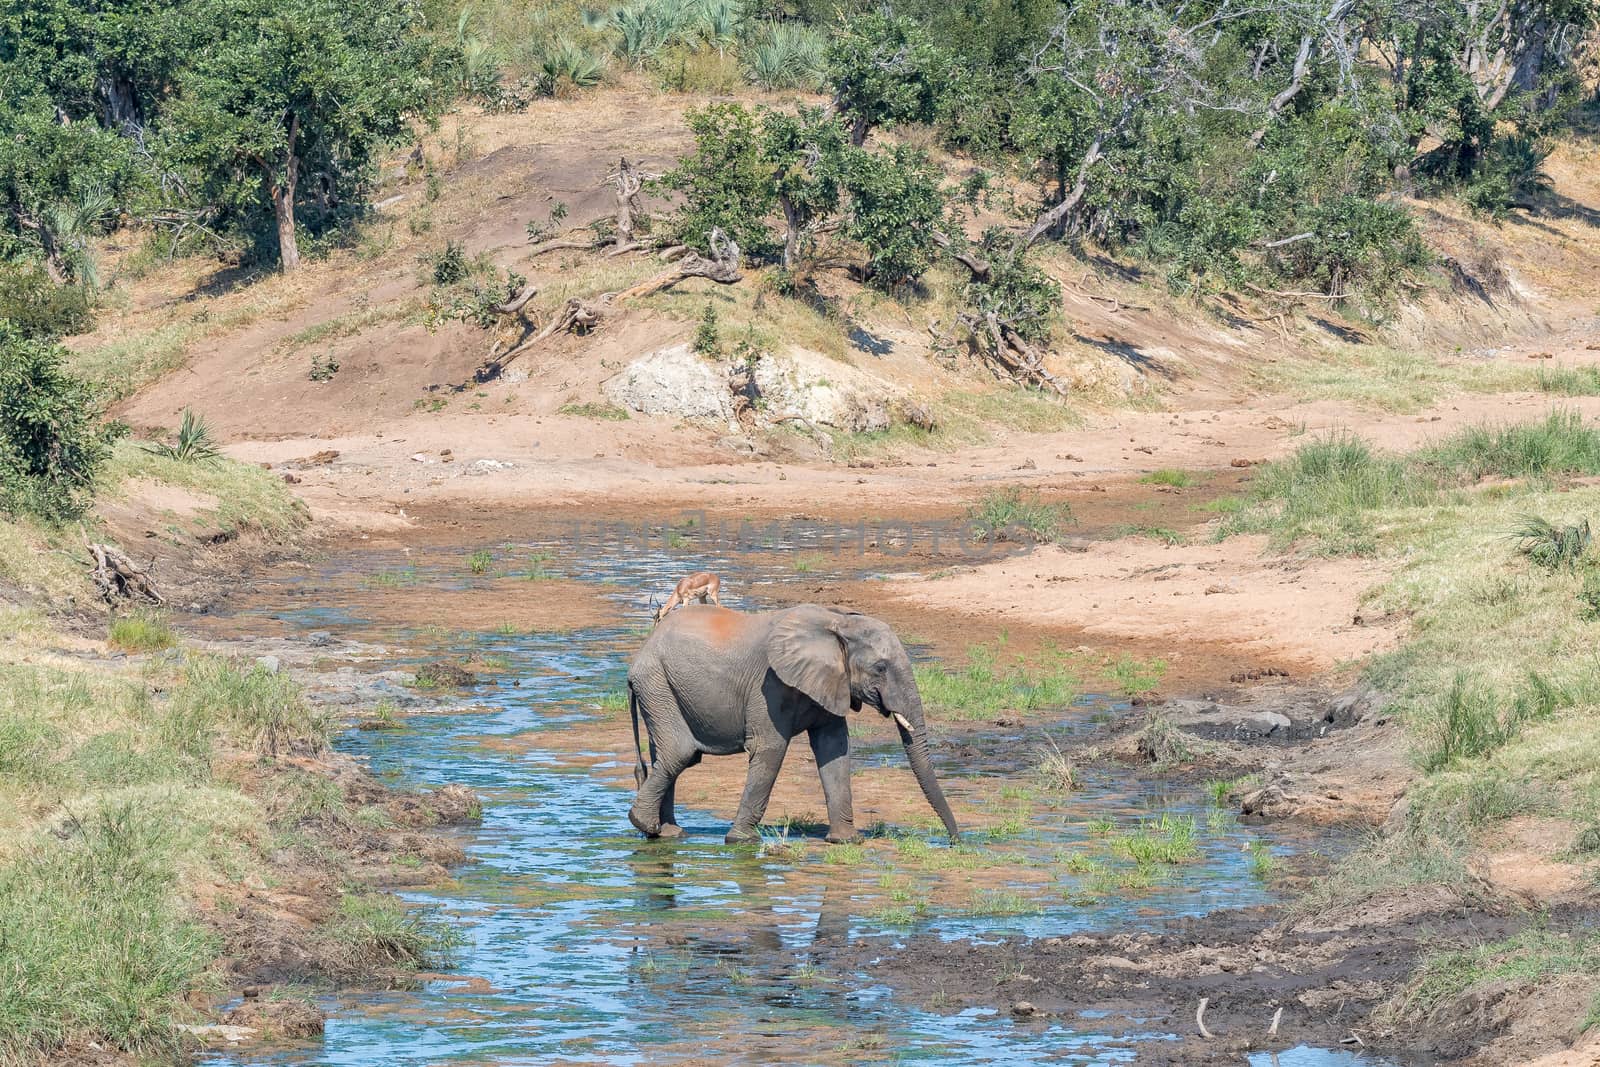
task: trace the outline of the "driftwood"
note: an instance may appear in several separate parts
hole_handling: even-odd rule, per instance
[[[687,251],[670,269],[609,297],[607,302],[619,302],[653,294],[664,290],[689,277],[703,277],[720,284],[735,284],[743,278],[739,267],[741,254],[738,245],[719,228],[714,228],[707,237],[713,258],[707,258],[693,251]]]
[[[610,308],[625,301],[660,292],[689,277],[703,277],[720,284],[735,284],[743,278],[740,268],[741,253],[737,243],[717,227],[707,236],[713,255],[709,258],[688,250],[668,269],[622,291],[605,293],[590,299],[571,298],[548,323],[530,337],[534,324],[522,312],[537,289],[531,284],[505,304],[496,307],[496,312],[503,315],[517,315],[525,327],[502,355],[499,341],[492,347],[488,357],[475,374],[476,381],[488,381],[499,375],[513,359],[555,334],[567,332],[586,334],[598,328]]]
[[[635,219],[644,213],[642,201],[642,189],[647,176],[638,170],[624,155],[620,160],[618,169],[606,177],[614,184],[617,198],[615,247],[610,254],[619,254],[623,251],[639,247],[635,233]]]
[[[574,230],[568,232],[575,234],[586,233],[586,236],[576,237],[565,236],[544,241],[537,244],[529,251],[530,259],[552,251],[564,249],[595,250],[602,246],[600,238],[591,231]]]
[[[159,606],[166,601],[156,589],[146,570],[134,563],[130,557],[111,545],[90,542],[86,540],[85,545],[92,559],[91,576],[102,598],[109,603],[122,599],[145,598]]]
[[[1008,323],[991,311],[981,316],[974,312],[960,312],[957,318],[973,337],[977,349],[988,361],[992,369],[1003,376],[1020,383],[1047,389],[1067,398],[1069,391],[1044,365],[1042,353],[1025,339]]]

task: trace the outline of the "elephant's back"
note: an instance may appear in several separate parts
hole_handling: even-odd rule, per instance
[[[671,695],[703,752],[724,754],[741,750],[745,741],[744,710],[751,695],[759,691],[759,677],[765,673],[764,637],[771,624],[766,614],[748,614],[714,606],[691,605],[668,614],[652,633],[630,667],[629,683],[648,700],[647,694]]]

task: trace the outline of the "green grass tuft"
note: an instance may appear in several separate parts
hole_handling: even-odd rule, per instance
[[[108,640],[112,647],[128,652],[145,652],[156,651],[173,647],[176,642],[172,631],[165,617],[159,613],[147,611],[137,611],[131,614],[115,618],[109,623]]]
[[[968,513],[975,538],[991,542],[1048,543],[1056,540],[1063,527],[1073,522],[1070,506],[1065,503],[1050,504],[1042,501],[1036,492],[1018,487],[991,490]]]
[[[1195,484],[1197,480],[1195,476],[1183,470],[1164,468],[1148,473],[1139,479],[1140,483],[1182,488]]]
[[[934,666],[915,667],[916,681],[924,702],[930,709],[965,719],[988,719],[1004,710],[1030,711],[1048,707],[1062,707],[1072,702],[1079,695],[1079,679],[1065,654],[1053,651],[1042,652],[1039,664],[1030,666],[1019,655],[1008,665],[1000,661],[1002,642],[991,645],[975,645],[968,649],[966,668],[956,669]]]

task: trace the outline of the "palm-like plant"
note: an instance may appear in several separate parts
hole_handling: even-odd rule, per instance
[[[1514,540],[1518,551],[1536,564],[1549,570],[1566,569],[1571,570],[1587,552],[1592,542],[1592,533],[1587,518],[1575,523],[1558,525],[1538,516],[1526,515],[1519,518],[1509,537]]]
[[[210,461],[218,457],[219,453],[209,427],[203,418],[185,408],[175,444],[168,444],[164,442],[148,442],[145,448],[150,452],[179,462],[194,463]]]

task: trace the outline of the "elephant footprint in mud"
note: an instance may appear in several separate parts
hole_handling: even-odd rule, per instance
[[[707,755],[749,754],[748,778],[727,842],[754,841],[789,744],[797,735],[806,734],[816,759],[828,813],[830,843],[854,839],[847,713],[869,706],[895,722],[917,782],[954,841],[960,831],[931,766],[925,716],[907,651],[884,622],[861,614],[808,605],[765,613],[742,613],[719,607],[690,605],[666,617],[649,636],[630,665],[628,681],[638,762],[638,794],[628,814],[633,826],[650,837],[681,835],[674,816],[674,785],[679,775]],[[639,734],[641,714],[650,740],[651,762],[646,766]]]

